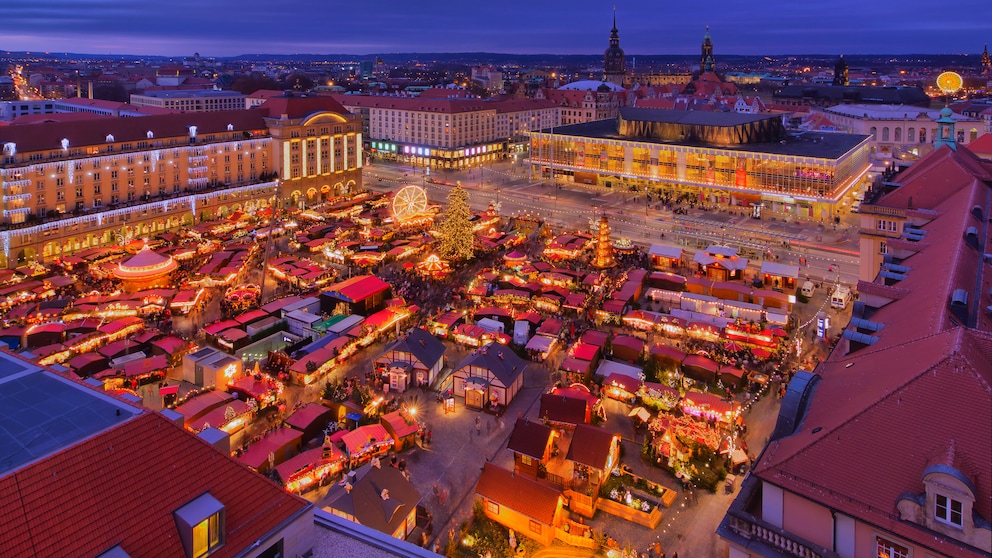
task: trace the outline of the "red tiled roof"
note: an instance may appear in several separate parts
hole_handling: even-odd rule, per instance
[[[516,475],[512,472],[487,462],[484,466],[475,489],[476,494],[546,525],[552,524],[560,502],[561,494],[558,490],[528,478]]]
[[[223,557],[236,556],[310,504],[247,469],[155,413],[146,413],[0,479],[0,523],[0,547],[9,556],[96,556],[117,544],[131,556],[172,557],[184,555],[173,513],[179,508],[207,491],[225,506],[225,544],[210,556]],[[95,466],[113,474],[94,474]]]
[[[972,309],[973,328],[961,326],[948,307],[953,289],[988,293],[992,284],[989,274],[980,275],[982,254],[966,244],[964,231],[977,223],[972,207],[988,208],[990,166],[959,146],[957,152],[941,146],[898,176],[901,187],[877,201],[878,206],[907,208],[911,197],[914,208],[935,210],[935,218],[924,225],[928,246],[899,262],[911,269],[896,287],[901,297],[869,314],[868,319],[885,326],[872,334],[878,341],[851,353],[845,339],[816,370],[820,378],[798,431],[770,442],[753,473],[766,481],[878,527],[941,555],[963,556],[967,551],[947,537],[934,537],[931,531],[899,518],[895,506],[902,494],[923,494],[923,470],[953,454],[951,465],[965,475],[976,489],[975,512],[986,520],[992,515],[992,403],[992,320],[979,302]],[[859,287],[863,294],[879,285],[863,283]]]
[[[753,472],[763,479],[936,550],[945,555],[960,555],[945,538],[935,539],[930,532],[898,519],[894,506],[904,492],[923,493],[923,471],[947,453],[953,442],[958,462],[954,464],[977,488],[975,511],[983,518],[992,516],[992,435],[992,401],[988,387],[992,381],[992,334],[959,328],[877,351],[829,359],[816,370],[822,375],[800,433],[771,442]],[[964,412],[933,412],[937,409],[968,409]]]
[[[259,108],[271,118],[277,119],[284,115],[292,119],[300,119],[319,112],[330,112],[348,116],[349,111],[331,96],[295,96],[290,97],[280,96],[268,97]]]
[[[19,153],[55,150],[62,148],[60,143],[63,138],[69,139],[70,148],[105,145],[107,135],[113,135],[115,142],[128,142],[147,141],[147,132],[152,131],[155,138],[189,137],[189,126],[197,126],[199,137],[214,134],[230,134],[227,128],[230,123],[236,132],[266,132],[267,127],[262,118],[263,113],[257,110],[238,110],[236,111],[196,112],[148,116],[139,118],[90,119],[82,121],[71,121],[10,126],[0,129],[0,143],[15,142]]]
[[[974,153],[988,156],[992,156],[992,133],[987,133],[978,137],[978,138],[967,145],[967,149]]]

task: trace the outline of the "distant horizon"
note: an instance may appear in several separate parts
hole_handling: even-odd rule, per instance
[[[663,7],[649,0],[628,0],[611,9],[611,2],[576,0],[566,5],[519,0],[479,4],[453,0],[435,0],[415,5],[401,0],[379,0],[373,7],[302,0],[236,0],[177,0],[164,9],[159,5],[120,0],[10,0],[4,10],[3,50],[39,53],[94,53],[105,56],[146,56],[183,57],[198,52],[207,57],[239,57],[255,52],[277,56],[336,53],[364,56],[387,53],[505,53],[509,55],[594,55],[604,52],[615,16],[622,49],[628,52],[658,52],[676,56],[697,54],[708,26],[718,63],[721,55],[770,56],[768,52],[786,52],[797,56],[819,54],[870,55],[877,52],[900,56],[909,54],[976,53],[992,38],[992,3],[987,0],[945,0],[938,8],[923,0],[905,0],[895,9],[859,0],[833,0],[826,4],[762,0],[746,3],[730,0],[711,0],[705,5],[672,4]]]
[[[200,52],[186,54],[108,53],[63,51],[44,51],[0,49],[0,55],[7,56],[23,55],[28,56],[76,56],[92,58],[161,58],[179,61],[191,58],[196,54],[200,54],[201,59],[234,59],[252,57],[320,57],[363,58],[377,56],[451,56],[488,55],[506,57],[520,56],[525,57],[602,57],[602,53],[595,52],[589,53],[576,52],[572,53],[539,52],[527,53],[492,51],[381,51],[364,53],[276,52],[246,52],[230,55],[217,55]],[[946,57],[950,56],[979,58],[983,51],[973,52],[911,52],[903,53],[881,52],[848,53],[820,52],[797,53],[793,52],[744,54],[731,52],[717,54],[717,65],[721,64],[720,58],[751,58],[814,57],[835,58],[841,55],[847,57],[910,57],[914,56],[927,57]],[[661,57],[684,58],[698,58],[699,53],[635,53],[625,52],[628,62],[633,58],[641,57],[654,58]]]

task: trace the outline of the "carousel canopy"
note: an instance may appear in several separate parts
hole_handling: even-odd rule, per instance
[[[159,254],[146,245],[138,253],[127,260],[119,264],[118,268],[113,271],[118,278],[127,279],[138,279],[162,274],[170,272],[176,269],[178,265],[172,257]]]

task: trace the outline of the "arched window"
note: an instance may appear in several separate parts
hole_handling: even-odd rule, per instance
[[[877,138],[877,128],[875,127],[871,127],[869,131],[872,136]]]
[[[919,143],[926,143],[927,139],[927,131],[924,127],[920,129],[919,138]]]
[[[902,128],[898,127],[894,129],[894,141],[899,144],[902,140]]]
[[[883,127],[882,132],[882,136],[881,141],[885,142],[889,141],[890,134],[889,132],[889,128],[887,127]]]
[[[973,142],[977,139],[978,135],[978,131],[975,127],[970,130],[969,137],[969,142]]]
[[[909,127],[907,133],[907,141],[910,143],[915,142],[915,128],[911,127]]]

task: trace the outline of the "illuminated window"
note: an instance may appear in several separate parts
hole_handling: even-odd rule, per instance
[[[188,558],[201,558],[209,555],[224,544],[225,514],[225,508],[220,502],[207,492],[178,509],[174,515],[181,539]]]
[[[500,514],[500,508],[498,504],[490,500],[486,500],[486,510],[490,513],[496,515]]]
[[[530,519],[528,527],[530,531],[537,534],[542,534],[542,525],[536,521]]]
[[[934,516],[938,521],[956,526],[961,527],[963,523],[963,506],[961,501],[954,500],[938,493],[935,497],[935,505]]]
[[[531,457],[523,454],[521,454],[521,463],[524,465],[530,466],[531,465],[533,461]]]
[[[906,547],[880,537],[876,537],[876,558],[909,558],[909,549]]]

